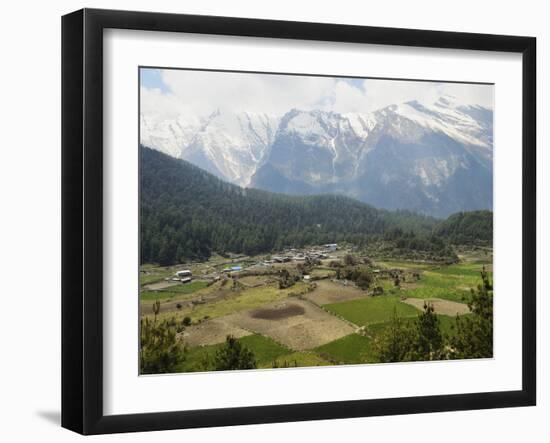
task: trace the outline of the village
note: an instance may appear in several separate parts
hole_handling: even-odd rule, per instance
[[[183,371],[207,370],[204,355],[213,353],[230,335],[247,344],[261,357],[266,348],[280,350],[274,354],[269,353],[260,363],[262,367],[275,367],[279,364],[301,366],[351,363],[347,355],[354,355],[353,362],[375,362],[372,352],[373,341],[396,314],[405,318],[415,318],[422,310],[426,302],[432,304],[443,324],[450,324],[457,315],[468,315],[469,309],[462,299],[478,282],[480,269],[486,266],[491,270],[492,256],[485,251],[466,251],[461,254],[461,262],[453,265],[420,262],[373,259],[353,245],[332,243],[304,248],[289,248],[276,253],[252,257],[234,254],[214,255],[207,261],[167,267],[145,265],[140,268],[140,314],[142,318],[169,320],[177,329],[179,338],[191,352]],[[347,353],[353,347],[353,354]]]
[[[300,264],[298,263],[321,264],[322,260],[335,260],[343,254],[337,254],[339,244],[333,243],[302,250],[293,248],[283,251],[278,255],[267,256],[265,259],[254,261],[250,264],[250,257],[243,255],[233,254],[229,254],[230,261],[226,263],[228,265],[222,269],[198,276],[199,279],[213,282],[219,280],[223,277],[231,276],[234,277],[239,273],[246,271],[254,273],[261,273],[261,269],[272,268],[281,268],[276,265],[289,263]],[[193,280],[193,272],[189,269],[180,269],[175,272],[173,276],[164,279],[169,283],[160,287],[168,287],[175,283],[180,283],[184,284],[189,283]],[[307,281],[312,277],[305,273],[302,278]],[[244,268],[241,262],[246,262],[247,264]]]

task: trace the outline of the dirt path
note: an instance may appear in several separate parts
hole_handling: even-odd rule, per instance
[[[167,281],[162,281],[160,282],[148,284],[144,286],[144,289],[149,290],[160,290],[168,288],[174,286],[181,285],[181,282]]]

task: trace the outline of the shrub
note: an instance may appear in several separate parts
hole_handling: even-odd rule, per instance
[[[173,324],[174,320],[159,322],[150,320],[146,318],[140,321],[140,368],[142,374],[153,374],[174,372],[179,364],[185,360],[185,354],[186,350],[184,346],[178,339],[176,335],[177,331]]]
[[[357,260],[356,257],[350,254],[346,254],[344,257],[344,264],[348,266],[353,266],[357,264]]]

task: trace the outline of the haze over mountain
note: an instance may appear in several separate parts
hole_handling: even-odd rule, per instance
[[[294,195],[304,195],[328,193],[345,195],[381,208],[392,209],[407,209],[441,217],[457,212],[492,208],[493,111],[483,106],[458,104],[452,97],[443,96],[433,103],[425,104],[415,101],[392,105],[367,113],[339,113],[327,111],[291,109],[280,117],[242,112],[217,111],[206,117],[155,119],[152,115],[141,116],[141,143],[177,158],[183,159],[234,184]]]

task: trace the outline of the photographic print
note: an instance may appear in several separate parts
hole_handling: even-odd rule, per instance
[[[139,71],[139,194],[140,249],[139,280],[140,375],[154,374],[493,358],[493,84],[411,80],[141,67]]]

